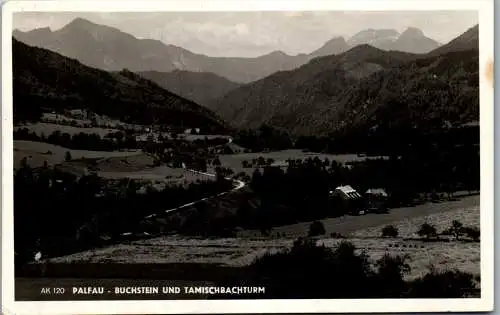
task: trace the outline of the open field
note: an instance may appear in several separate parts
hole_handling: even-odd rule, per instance
[[[326,231],[326,235],[333,233],[338,233],[349,236],[352,233],[366,233],[360,232],[370,228],[370,235],[379,236],[380,230],[384,225],[395,222],[402,221],[401,225],[408,226],[407,230],[412,233],[418,229],[419,223],[425,221],[424,217],[434,214],[436,216],[429,219],[429,223],[435,224],[438,217],[442,218],[446,214],[445,218],[452,217],[460,219],[464,212],[470,212],[479,222],[479,207],[480,195],[461,198],[463,199],[455,201],[436,203],[427,203],[413,207],[409,207],[392,209],[387,214],[380,214],[370,213],[360,216],[345,216],[320,220],[323,224]],[[271,235],[279,234],[294,237],[306,236],[311,222],[302,222],[294,224],[288,225],[273,228]],[[245,236],[252,237],[261,235],[260,231],[254,231],[248,230],[240,232],[240,236]],[[447,229],[452,222],[445,219],[439,219]],[[400,233],[405,233],[403,229]],[[468,221],[473,221],[469,218]],[[461,222],[466,224],[466,221]]]
[[[249,264],[256,258],[267,252],[273,252],[290,247],[297,235],[292,233],[280,238],[271,237],[267,238],[257,237],[216,239],[217,238],[198,238],[178,236],[168,236],[136,241],[74,254],[67,256],[50,259],[48,263],[98,263],[141,264],[145,263],[158,264],[174,264],[185,263],[214,264],[226,266],[243,266]],[[475,274],[480,274],[480,244],[467,242],[427,242],[419,240],[405,240],[401,238],[387,239],[376,237],[369,237],[374,218],[370,216],[360,216],[358,220],[346,220],[342,223],[345,231],[351,230],[352,234],[345,239],[353,243],[358,249],[366,251],[373,261],[379,258],[386,253],[393,255],[408,255],[411,273],[405,276],[411,279],[421,276],[429,271],[429,266],[433,265],[437,270],[455,268]],[[402,227],[408,225],[406,217],[413,217],[414,225],[421,221],[433,220],[447,226],[450,219],[460,217],[466,222],[471,225],[479,220],[479,207],[473,204],[479,201],[479,196],[465,198],[461,202],[451,202],[438,204],[442,207],[432,207],[427,204],[427,211],[423,208],[411,212],[407,209],[402,209],[404,216],[385,217],[388,223]],[[328,247],[335,246],[343,240],[326,237],[320,237],[317,241]],[[465,208],[468,203],[470,208]]]
[[[208,139],[210,139],[208,140],[222,138],[225,139],[230,139],[230,136],[224,135],[201,135],[183,134],[179,134],[179,138],[183,139],[187,141],[192,141]]]
[[[48,113],[43,113],[41,119],[43,121],[48,121],[63,124],[70,123],[74,121],[78,124],[83,125],[91,124],[91,121],[86,119],[79,119],[70,117],[62,114]]]
[[[416,233],[423,223],[428,223],[434,226],[439,233],[451,227],[452,221],[456,220],[464,224],[464,226],[480,228],[479,204],[475,206],[467,207],[457,211],[451,211],[439,213],[436,213],[423,217],[408,218],[391,224],[397,228],[399,232],[399,237],[408,238],[419,237]],[[379,237],[381,234],[381,229],[386,225],[382,225],[358,231],[352,234],[353,237]]]
[[[119,131],[118,129],[91,127],[93,128],[73,127],[75,126],[57,124],[40,122],[38,123],[30,124],[18,126],[15,127],[14,130],[26,128],[31,132],[35,132],[40,137],[43,133],[46,137],[56,131],[60,131],[62,133],[67,133],[73,135],[81,133],[92,134],[97,134],[103,137],[110,133],[113,133]]]
[[[192,172],[179,168],[173,168],[166,166],[154,166],[154,158],[147,154],[141,152],[134,155],[104,158],[97,161],[92,161],[92,168],[96,171],[97,175],[105,179],[116,180],[126,178],[132,179],[141,182],[152,182],[158,189],[173,184],[181,184],[185,185],[197,181],[213,180],[214,177]],[[62,169],[75,174],[82,174],[84,169],[90,166],[90,161],[80,160],[72,160],[74,161],[64,162],[61,167]]]
[[[69,151],[73,159],[87,158],[92,159],[96,158],[117,157],[125,157],[142,153],[139,151],[115,151],[111,152],[99,151],[73,150],[58,146],[46,143],[30,141],[14,140],[13,146],[14,148],[14,168],[19,168],[21,160],[26,156],[28,159],[28,164],[32,167],[38,167],[43,165],[44,161],[47,161],[49,165],[57,164],[63,162],[65,159],[65,154]]]
[[[299,159],[303,160],[309,158],[315,158],[317,157],[323,161],[326,157],[331,161],[335,160],[340,163],[344,163],[358,161],[362,161],[367,159],[384,158],[388,157],[373,157],[359,156],[356,154],[326,154],[322,153],[302,152],[301,150],[293,149],[289,149],[291,150],[276,151],[264,153],[247,153],[227,155],[220,155],[219,158],[223,167],[228,167],[234,170],[236,173],[243,172],[251,174],[255,168],[243,168],[242,163],[244,161],[251,161],[260,157],[262,157],[266,160],[270,158],[274,160],[274,166],[286,166],[286,160],[291,159],[295,160]]]
[[[176,237],[164,237],[118,245],[111,247],[75,254],[69,256],[51,259],[48,263],[109,263],[132,264],[165,264],[190,263],[211,264],[233,266],[244,266],[250,264],[258,257],[263,255],[267,252],[274,252],[291,247],[294,239],[199,239]],[[418,241],[408,241],[385,239],[362,239],[352,238],[347,240],[354,244],[360,251],[365,250],[373,262],[387,253],[394,255],[408,255],[411,272],[405,277],[412,279],[421,276],[429,271],[429,266],[433,265],[437,270],[455,268],[475,274],[480,274],[480,248],[479,243],[429,243]],[[335,247],[342,240],[336,239],[320,239],[317,241],[328,247]]]
[[[165,166],[156,167],[133,172],[105,171],[101,171],[97,172],[99,176],[108,179],[113,179],[128,178],[141,181],[163,182],[167,185],[172,184],[187,184],[198,181],[214,180],[214,177],[192,172],[177,168],[172,168]]]

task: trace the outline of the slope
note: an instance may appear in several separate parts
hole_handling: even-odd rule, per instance
[[[13,38],[13,61],[14,113],[16,119],[21,119],[39,112],[43,108],[51,110],[59,110],[75,108],[85,108],[101,114],[126,121],[144,124],[157,123],[175,126],[187,126],[191,127],[200,126],[205,129],[222,131],[225,127],[223,122],[212,112],[207,109],[163,89],[157,85],[127,70],[112,74],[104,71],[88,67],[73,59],[67,58],[47,50],[28,46],[18,41]]]
[[[313,134],[317,132],[334,126],[338,121],[327,119],[333,125],[324,129],[325,117],[316,116],[327,109],[334,112],[343,110],[337,105],[340,96],[363,78],[404,61],[417,58],[417,55],[399,52],[386,52],[368,45],[360,45],[340,55],[316,58],[307,64],[293,71],[279,72],[263,79],[241,87],[230,92],[220,99],[210,103],[209,107],[236,126],[246,128],[259,128],[263,123],[282,128],[296,134]]]
[[[435,56],[446,53],[455,51],[474,50],[479,50],[479,25],[475,25],[459,36],[452,40],[446,44],[430,52],[429,55]]]
[[[195,102],[201,105],[205,105],[211,100],[222,96],[234,89],[240,86],[240,84],[230,81],[224,78],[208,72],[195,72],[176,70],[172,72],[166,72],[150,71],[138,72],[139,75],[149,80],[170,91]]]
[[[407,126],[433,127],[452,124],[459,124],[478,119],[478,40],[477,25],[446,45],[427,54],[412,54],[394,51],[385,51],[366,45],[360,45],[340,55],[314,59],[306,65],[292,71],[277,73],[258,81],[233,90],[223,97],[209,104],[210,108],[238,127],[249,128],[258,128],[264,123],[300,135],[309,135],[353,128],[360,130],[373,127]],[[408,35],[421,34],[418,30],[410,30]]]
[[[331,121],[341,121],[341,130],[350,131],[365,132],[376,129],[393,130],[412,128],[427,130],[451,125],[455,126],[479,119],[479,62],[478,51],[474,50],[452,52],[437,56],[425,56],[373,74],[363,79],[359,83],[347,88],[332,103],[336,105],[313,114],[312,120],[321,120],[317,132],[331,131]],[[334,106],[342,110],[333,110]]]

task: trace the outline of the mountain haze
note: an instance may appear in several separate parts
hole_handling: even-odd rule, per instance
[[[166,44],[158,40],[146,39],[140,39],[112,27],[96,24],[81,18],[77,18],[59,30],[52,31],[48,28],[36,29],[28,32],[14,31],[13,36],[20,41],[32,46],[48,49],[68,57],[77,59],[85,65],[109,71],[118,71],[125,68],[135,72],[151,71],[170,72],[177,70],[193,72],[210,72],[236,83],[249,83],[260,79],[279,71],[285,71],[295,69],[315,58],[342,53],[357,45],[366,44],[385,50],[397,50],[416,53],[424,53],[438,47],[438,43],[424,36],[422,32],[413,32],[413,37],[408,37],[404,40],[400,39],[400,34],[394,30],[377,30],[371,29],[360,32],[346,41],[343,37],[335,37],[328,41],[321,47],[309,54],[302,54],[291,56],[281,51],[276,51],[254,58],[222,57],[211,57],[201,54],[194,53],[181,47]]]
[[[59,30],[51,32],[48,28],[35,30],[27,32],[14,31],[13,36],[20,41],[32,46],[48,49],[68,57],[77,59],[85,65],[109,71],[116,71],[125,68],[135,72],[148,71],[170,72],[176,70],[181,70],[197,72],[211,72],[235,82],[250,82],[266,76],[276,71],[292,69],[305,62],[303,56],[289,56],[281,52],[276,52],[255,58],[235,58],[211,57],[194,53],[180,47],[172,45],[167,45],[158,40],[146,39],[138,39],[115,28],[96,24],[81,18],[77,18]]]
[[[414,53],[427,53],[441,45],[438,42],[427,37],[424,34],[421,30],[413,27],[408,27],[401,35],[398,31],[391,29],[381,29],[377,30],[373,29],[364,30],[356,34],[347,41],[348,45],[352,47],[363,44],[368,44],[374,47],[384,50],[393,50]]]
[[[221,97],[230,91],[240,86],[240,84],[233,82],[209,72],[194,72],[178,70],[170,72],[146,71],[142,72],[138,72],[139,75],[157,84],[165,89],[197,103],[197,104],[204,105],[208,104],[211,100]]]

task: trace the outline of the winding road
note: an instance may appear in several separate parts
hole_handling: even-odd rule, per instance
[[[188,203],[182,205],[175,208],[164,210],[162,214],[169,213],[181,210],[211,199],[226,195],[231,192],[242,189],[246,185],[243,181],[226,177],[227,180],[232,180],[235,185],[230,191],[223,192],[211,197],[207,197]],[[215,177],[217,175],[212,173],[202,172],[192,169],[185,168],[186,171],[194,173],[211,177]],[[210,148],[212,149],[220,147],[226,146],[233,142],[233,138],[229,137],[227,143],[215,146]],[[152,214],[145,217],[145,219],[150,219],[155,217],[161,213],[156,214]]]

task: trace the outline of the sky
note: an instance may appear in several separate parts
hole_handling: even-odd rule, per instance
[[[161,40],[165,43],[180,46],[193,52],[213,56],[226,56],[253,57],[279,50],[291,55],[311,52],[322,46],[325,42],[336,36],[343,36],[347,38],[364,29],[394,29],[402,33],[407,27],[416,27],[422,30],[425,35],[445,44],[479,22],[477,11],[313,11],[297,11],[295,12],[156,12],[152,13],[62,12],[31,12],[15,13],[13,27],[25,31],[43,27],[50,27],[53,31],[61,28],[75,18],[80,17],[99,24],[115,27],[138,38],[148,38]]]

